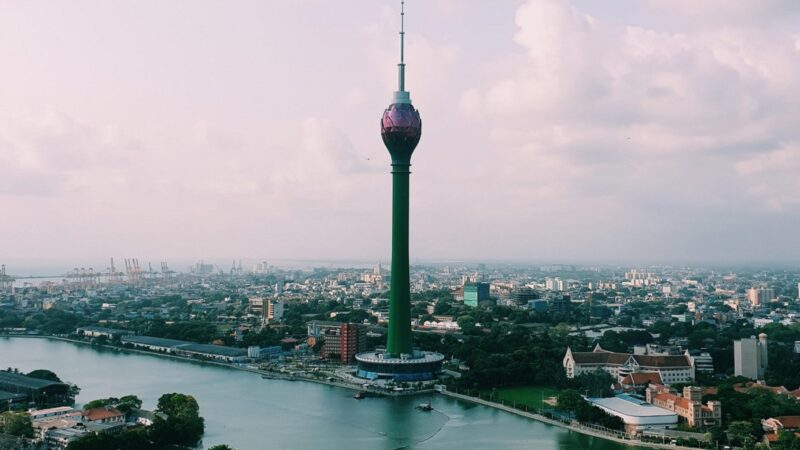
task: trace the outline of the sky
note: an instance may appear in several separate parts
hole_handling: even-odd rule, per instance
[[[391,189],[389,157],[380,139],[379,120],[396,87],[399,0],[212,1],[208,0],[77,0],[73,1],[3,0],[0,9],[0,262],[138,257],[144,260],[317,259],[388,260],[390,251]],[[411,193],[411,257],[415,260],[632,261],[714,261],[730,263],[800,261],[800,2],[789,0],[614,0],[407,0],[407,87],[423,118],[423,138],[413,157]]]

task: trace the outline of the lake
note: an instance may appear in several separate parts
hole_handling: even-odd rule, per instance
[[[283,449],[378,450],[405,449],[454,450],[476,449],[525,450],[630,450],[634,448],[554,427],[497,410],[436,395],[408,398],[369,398],[355,401],[352,391],[308,382],[297,381],[265,380],[256,374],[220,367],[180,361],[154,356],[101,350],[66,342],[32,338],[0,338],[0,368],[15,367],[25,372],[41,368],[54,371],[64,380],[77,384],[82,390],[77,400],[78,405],[94,399],[134,394],[142,398],[145,408],[153,408],[162,393],[179,392],[195,396],[206,421],[206,433],[203,440],[204,447],[225,443],[238,450]],[[430,401],[435,409],[431,412],[418,411],[414,407],[422,401]]]

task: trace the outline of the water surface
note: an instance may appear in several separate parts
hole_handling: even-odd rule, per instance
[[[376,450],[405,449],[448,450],[483,449],[512,450],[630,450],[634,448],[550,426],[497,410],[436,395],[412,398],[373,398],[354,400],[351,391],[313,383],[262,379],[259,375],[220,367],[178,361],[155,356],[107,351],[65,342],[28,338],[0,338],[0,368],[15,367],[25,372],[41,368],[53,370],[65,381],[76,383],[82,390],[76,402],[85,403],[93,399],[134,394],[143,400],[145,408],[154,408],[159,396],[170,391],[193,395],[199,403],[201,415],[206,419],[205,447],[226,443],[239,450],[284,449]],[[431,401],[435,411],[422,413],[413,407],[422,401]]]

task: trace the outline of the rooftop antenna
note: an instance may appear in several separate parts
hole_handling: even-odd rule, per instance
[[[399,35],[400,33],[400,61],[398,65],[398,90],[394,96],[394,103],[403,103],[410,104],[411,102],[409,93],[405,89],[405,73],[404,50],[405,33],[404,30],[404,14],[405,16],[404,8],[405,0],[401,0],[401,25]]]

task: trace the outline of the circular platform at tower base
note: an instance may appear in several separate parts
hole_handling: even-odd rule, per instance
[[[415,381],[428,381],[436,378],[441,372],[444,356],[438,353],[433,352],[415,351],[414,356],[404,357],[391,357],[380,351],[374,351],[356,354],[357,368],[356,375],[361,378],[373,380],[381,378],[404,382]]]

